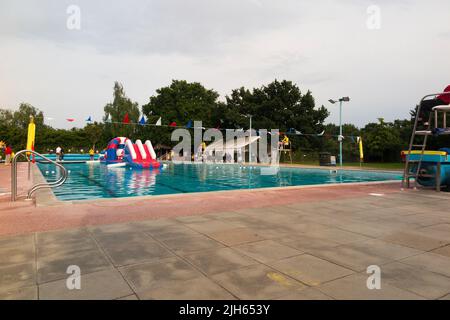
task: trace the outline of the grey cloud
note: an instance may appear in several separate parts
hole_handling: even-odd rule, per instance
[[[91,1],[86,0],[76,1],[69,0],[55,1],[48,0],[28,2],[25,6],[22,1],[2,1],[0,15],[0,33],[11,36],[40,38],[68,45],[83,45],[92,46],[101,52],[114,53],[118,52],[199,54],[220,49],[221,45],[226,43],[237,37],[244,37],[253,33],[262,33],[294,23],[299,23],[299,14],[301,17],[302,4],[294,0],[281,1],[255,0],[232,0],[222,1],[200,0],[179,0],[149,1],[135,0],[115,2],[103,0]],[[82,29],[77,32],[66,29],[67,7],[72,4],[78,5],[81,10]]]

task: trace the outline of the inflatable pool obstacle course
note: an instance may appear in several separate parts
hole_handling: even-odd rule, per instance
[[[105,154],[100,157],[100,162],[109,165],[125,165],[139,169],[155,169],[160,168],[160,164],[157,160],[155,151],[150,141],[148,140],[144,143],[140,140],[138,140],[134,143],[129,139],[125,137],[118,137],[111,140],[108,144]]]

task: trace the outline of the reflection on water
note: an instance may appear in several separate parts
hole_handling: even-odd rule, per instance
[[[255,166],[244,166],[237,164],[169,164],[160,170],[141,170],[128,167],[111,167],[98,163],[88,163],[84,164],[65,164],[69,174],[67,182],[62,186],[53,190],[57,197],[62,200],[75,200],[168,194],[241,189],[306,185],[371,181],[396,180],[402,179],[400,174],[391,173],[360,171],[344,171],[333,172],[329,170],[290,168],[271,168]],[[48,181],[57,179],[61,173],[49,164],[39,164],[40,169]]]

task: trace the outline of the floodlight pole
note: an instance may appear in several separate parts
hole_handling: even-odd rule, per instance
[[[339,124],[340,128],[339,139],[340,144],[339,149],[340,147],[340,156],[339,156],[340,164],[341,170],[343,166],[343,161],[342,157],[343,151],[343,145],[342,136],[343,132],[342,127],[342,105],[343,101],[344,100],[340,99],[340,109]]]
[[[349,102],[351,98],[347,97],[343,97],[337,100],[337,101],[333,99],[328,100],[330,103],[335,104],[338,100],[339,102],[339,139],[338,137],[339,143],[339,160],[341,169],[342,169],[343,163],[343,137],[342,118],[342,106],[343,102]]]

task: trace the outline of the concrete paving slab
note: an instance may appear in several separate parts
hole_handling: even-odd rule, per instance
[[[131,295],[124,297],[116,299],[117,300],[139,300],[137,296],[138,295],[132,294],[134,295]]]
[[[369,254],[376,256],[382,256],[392,260],[397,260],[423,253],[423,251],[391,243],[387,242],[377,239],[367,241],[354,243],[349,245],[351,247],[356,248]]]
[[[148,231],[149,234],[154,238],[161,241],[174,238],[186,237],[197,236],[201,234],[194,230],[193,230],[185,225],[181,224],[164,226],[159,228]]]
[[[426,252],[422,254],[406,258],[401,260],[401,262],[406,264],[440,274],[445,276],[450,277],[450,258],[448,257],[433,253]]]
[[[177,221],[181,223],[187,224],[192,223],[198,223],[211,221],[212,219],[210,216],[206,217],[203,215],[195,215],[191,216],[184,216],[176,218],[174,219]]]
[[[156,260],[173,256],[173,254],[162,245],[150,239],[144,239],[137,241],[130,241],[115,245],[110,245],[104,246],[105,253],[108,255],[115,266],[122,266]]]
[[[45,300],[109,300],[128,296],[134,294],[133,292],[126,282],[122,277],[119,272],[113,269],[110,269],[83,275],[81,275],[81,289],[68,289],[66,279],[46,283],[39,285],[39,298]]]
[[[161,259],[154,262],[140,264],[118,268],[124,277],[130,284],[135,291],[139,291],[148,288],[156,287],[162,283],[160,282],[175,281],[183,281],[204,276],[199,271],[184,261],[177,257],[173,257],[171,258]]]
[[[366,270],[368,266],[373,265],[381,265],[386,263],[392,261],[392,260],[386,257],[369,253],[362,249],[354,247],[350,245],[342,245],[337,247],[331,248],[324,248],[310,249],[308,252],[312,255],[358,272]]]
[[[224,231],[219,231],[212,233],[208,234],[208,236],[223,244],[227,246],[231,246],[258,241],[264,240],[264,238],[258,234],[253,230],[249,228],[237,228],[233,229],[229,229]]]
[[[413,230],[409,231],[400,231],[392,233],[380,239],[389,242],[416,249],[424,251],[429,251],[443,246],[447,244],[448,242],[431,236],[427,236],[421,233],[416,232]]]
[[[37,300],[38,298],[38,287],[36,286],[31,286],[29,287],[25,287],[8,290],[2,291],[4,290],[0,290],[0,300]]]
[[[321,285],[318,289],[327,295],[340,300],[423,300],[424,298],[413,293],[403,290],[391,285],[382,283],[380,290],[374,289],[371,290],[367,288],[367,276],[360,274],[355,274]]]
[[[0,268],[0,291],[4,291],[23,287],[27,287],[32,286],[36,284],[36,267],[34,261],[33,262],[3,267]]]
[[[396,287],[412,292],[428,299],[437,299],[450,292],[450,278],[431,272],[404,264],[399,262],[395,262],[382,266],[381,273],[382,281],[395,286]]]
[[[4,236],[0,237],[0,249],[14,248],[21,247],[33,247],[34,243],[34,234],[24,234],[26,235],[12,236]]]
[[[325,260],[306,254],[305,254],[273,262],[268,263],[271,267],[296,279],[310,286],[317,286],[323,283],[343,277],[354,273],[354,271],[340,266]]]
[[[174,251],[178,254],[187,254],[199,251],[214,249],[218,249],[224,247],[224,245],[212,239],[202,235],[190,237],[182,237],[163,240],[162,243],[169,248]]]
[[[233,247],[236,250],[260,262],[265,263],[282,259],[302,254],[303,252],[299,250],[293,248],[282,244],[272,240],[264,240],[241,245]]]
[[[300,251],[307,252],[311,252],[311,250],[318,249],[332,248],[336,247],[340,245],[339,243],[333,241],[315,237],[303,235],[297,235],[292,237],[277,239],[276,241],[283,244],[296,249]]]
[[[36,234],[36,246],[40,247],[44,247],[52,246],[63,243],[66,244],[77,243],[80,241],[90,237],[89,231],[85,228],[77,228],[79,229],[74,229],[54,231],[44,232],[40,232]]]
[[[306,236],[310,236],[324,239],[325,240],[336,242],[342,244],[346,244],[351,243],[358,242],[371,239],[366,236],[356,233],[335,228],[330,227],[328,228],[324,228],[321,230],[307,230],[305,233]]]
[[[284,296],[277,298],[277,300],[332,300],[334,299],[329,296],[328,296],[319,290],[315,288],[310,287],[296,292],[294,292],[290,293]]]
[[[51,258],[51,256],[56,256],[64,254],[75,254],[79,252],[91,250],[97,250],[98,246],[94,239],[90,235],[86,235],[88,236],[82,238],[76,239],[70,238],[59,241],[52,242],[46,243],[38,242],[36,248],[36,253],[37,257],[42,258]]]
[[[81,270],[82,275],[106,269],[111,267],[110,263],[103,253],[99,250],[90,250],[88,251],[81,251],[74,254],[70,252],[61,252],[60,254],[42,258],[43,257],[38,257],[37,264],[37,280],[39,284],[42,283],[66,278],[68,277],[67,270],[69,266],[74,265],[78,266]]]
[[[340,227],[338,228],[345,230],[364,235],[368,237],[378,238],[389,235],[399,230],[398,227],[381,222],[370,222],[342,221],[335,226]],[[401,230],[405,229],[400,229]]]
[[[35,260],[35,248],[31,245],[29,246],[25,245],[23,246],[21,245],[17,247],[8,247],[0,248],[0,267],[8,266],[11,265],[27,263],[27,262]]]
[[[145,300],[223,300],[235,300],[235,297],[223,288],[205,277],[185,281],[171,282],[167,282],[157,287],[136,292],[139,298]]]
[[[184,256],[187,260],[208,276],[215,274],[233,270],[243,267],[252,265],[258,262],[242,254],[237,251],[230,248],[221,248],[207,251],[204,251]]]
[[[417,231],[428,235],[432,235],[434,237],[450,242],[450,223],[445,223],[441,224],[438,224],[431,226],[418,229]]]
[[[130,224],[134,225],[143,231],[150,231],[160,229],[161,227],[165,227],[169,225],[175,225],[180,223],[177,220],[173,219],[159,218],[161,219],[143,220],[145,221],[133,222]]]
[[[431,253],[433,253],[445,256],[450,258],[450,245],[446,245],[448,246],[441,247],[431,251]]]
[[[259,300],[274,299],[290,293],[296,291],[306,288],[305,285],[273,269],[263,265],[255,265],[236,270],[219,274],[212,276],[212,279],[217,282],[223,287],[240,299],[248,299]]]
[[[215,220],[211,220],[211,221],[192,223],[187,224],[188,227],[192,229],[204,234],[209,234],[222,231],[227,230],[234,228],[234,226],[227,223],[223,221]]]
[[[283,227],[277,226],[270,227],[265,224],[261,225],[255,225],[246,229],[250,230],[255,233],[259,236],[265,239],[275,239],[287,237],[293,234],[293,232],[287,228]]]
[[[142,231],[139,224],[133,223],[118,223],[114,224],[100,225],[88,227],[87,230],[95,234],[99,234],[120,233],[126,233],[137,232]]]

